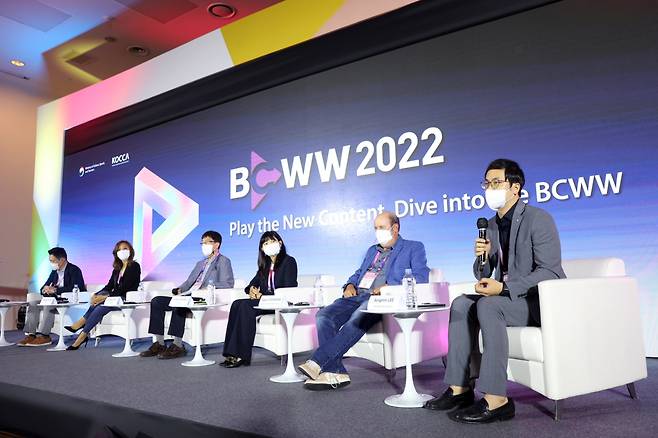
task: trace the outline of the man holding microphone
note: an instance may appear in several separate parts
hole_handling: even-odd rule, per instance
[[[525,181],[524,173],[515,161],[498,159],[489,164],[482,182],[487,205],[498,213],[487,222],[486,239],[476,238],[473,272],[478,281],[475,285],[474,295],[463,295],[454,300],[451,306],[449,328],[449,349],[444,380],[449,386],[441,396],[427,402],[425,409],[452,411],[448,414],[452,420],[464,423],[484,423],[509,420],[515,416],[514,401],[506,396],[508,349],[507,326],[540,326],[538,282],[566,277],[561,265],[561,252],[558,232],[552,217],[546,212],[518,201]],[[483,335],[483,348],[478,387],[485,397],[475,403],[471,384],[470,365],[472,353],[478,349],[478,329]]]

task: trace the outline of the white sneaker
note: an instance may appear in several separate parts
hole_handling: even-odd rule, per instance
[[[348,374],[343,374],[324,372],[319,375],[317,379],[310,379],[305,382],[304,386],[306,389],[318,391],[323,390],[338,389],[349,385],[351,382],[350,378]]]
[[[317,363],[312,360],[308,360],[302,364],[298,366],[299,371],[310,379],[314,380],[318,378],[321,373],[321,367]]]

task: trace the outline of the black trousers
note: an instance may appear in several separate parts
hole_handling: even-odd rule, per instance
[[[256,331],[256,319],[259,315],[275,313],[271,310],[265,310],[253,309],[258,305],[260,300],[248,299],[241,299],[233,302],[230,310],[223,352],[224,356],[232,356],[237,357],[249,362],[251,361],[252,349]]]
[[[182,338],[185,327],[185,321],[188,314],[189,310],[185,308],[177,308],[168,307],[172,297],[158,296],[151,300],[150,312],[149,333],[156,335],[164,335],[164,329],[165,311],[172,311],[171,319],[168,332],[169,335]]]

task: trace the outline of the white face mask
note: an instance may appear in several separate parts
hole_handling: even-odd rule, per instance
[[[376,235],[376,239],[379,244],[382,245],[388,242],[393,239],[392,231],[390,230],[385,230],[379,229],[375,231]]]
[[[50,264],[53,270],[58,270],[59,268],[59,264],[55,262],[51,262]]]
[[[123,261],[127,260],[130,256],[130,250],[126,249],[122,249],[124,250],[119,250],[117,253],[117,257],[122,261]]]
[[[202,245],[201,249],[204,256],[206,257],[210,256],[213,252],[213,244],[202,244]]]
[[[281,247],[279,243],[275,242],[273,243],[264,244],[262,248],[264,253],[268,256],[274,256],[279,254]]]
[[[489,208],[496,211],[503,207],[507,201],[507,196],[508,189],[487,189],[485,192],[485,196],[486,202]]]

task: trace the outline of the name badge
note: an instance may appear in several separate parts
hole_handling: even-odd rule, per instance
[[[369,271],[363,276],[358,286],[358,288],[370,289],[370,288],[374,282],[377,276],[377,273]]]
[[[373,311],[396,311],[401,309],[400,301],[397,296],[393,295],[386,296],[371,296],[369,299],[367,309]]]
[[[189,296],[174,296],[171,300],[169,304],[170,307],[180,307],[189,308],[193,306],[194,302],[192,297],[188,295]]]
[[[259,307],[264,308],[272,309],[288,307],[288,303],[284,296],[270,295],[263,295],[259,302]]]
[[[104,302],[103,305],[107,307],[118,307],[123,305],[123,301],[121,297],[120,296],[117,296],[113,297],[107,297]]]
[[[52,306],[57,305],[57,301],[55,297],[43,297],[40,302],[39,304],[43,306]]]

